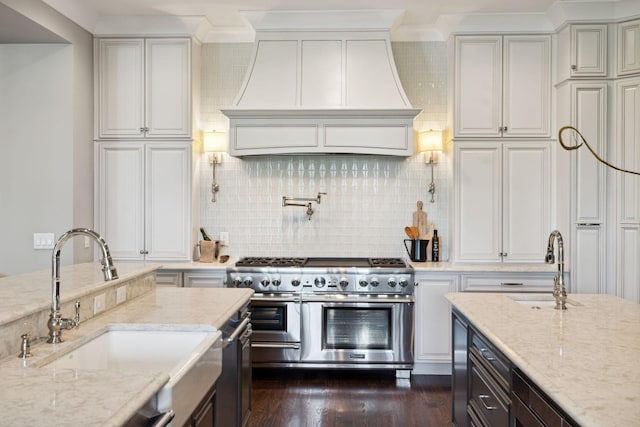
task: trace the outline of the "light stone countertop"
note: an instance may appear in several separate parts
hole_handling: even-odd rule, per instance
[[[419,262],[407,261],[414,269],[416,273],[427,272],[446,272],[450,273],[454,272],[465,273],[546,273],[544,272],[552,273],[557,272],[557,265],[551,265],[542,263],[520,264],[504,264],[488,263],[484,264],[480,263],[472,264],[473,263],[466,264],[446,262]]]
[[[80,328],[63,332],[64,343],[52,345],[40,339],[31,344],[33,356],[25,361],[14,356],[0,360],[0,375],[2,379],[0,390],[0,411],[3,415],[2,425],[17,426],[54,424],[58,426],[118,426],[123,424],[169,380],[168,374],[160,372],[150,373],[56,369],[41,366],[57,354],[64,354],[97,335],[111,324],[118,323],[135,324],[139,328],[157,328],[159,324],[213,331],[221,327],[231,314],[248,301],[253,292],[247,289],[159,288],[151,290],[81,324]],[[0,279],[0,318],[6,321],[50,304],[51,280],[46,273],[38,272]],[[103,282],[102,274],[95,263],[72,266],[63,269],[61,295],[73,298],[94,288],[118,282]],[[150,265],[120,263],[116,265],[121,281],[153,271],[158,268],[158,264]],[[16,356],[19,348],[16,342]],[[46,296],[42,300],[41,291]],[[13,307],[14,303],[23,307]]]
[[[597,295],[569,294],[569,301],[574,301],[582,305],[570,307],[565,311],[556,310],[551,306],[534,309],[530,306],[513,301],[508,294],[464,293],[449,293],[447,298],[473,325],[495,345],[570,416],[583,426],[640,426],[640,305],[611,295]]]
[[[193,271],[206,270],[225,270],[230,267],[234,266],[238,259],[231,256],[225,263],[222,263],[217,260],[211,263],[195,261],[179,262],[163,262],[160,269],[163,270]]]

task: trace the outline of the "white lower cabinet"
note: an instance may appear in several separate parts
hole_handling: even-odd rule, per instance
[[[191,143],[148,143],[147,142],[96,142],[95,222],[98,231],[105,238],[114,260],[191,260],[190,218],[191,214]]]
[[[417,284],[415,294],[416,299],[415,318],[415,360],[413,374],[420,375],[451,375],[451,358],[452,354],[451,339],[451,306],[444,296],[450,292],[456,292],[458,287],[458,275],[429,274],[416,274],[415,280]]]
[[[224,287],[224,282],[226,278],[226,270],[222,270],[218,271],[185,271],[183,275],[183,287],[220,288]]]
[[[182,271],[168,270],[157,270],[156,273],[156,282],[157,286],[179,287],[183,287],[183,275]]]

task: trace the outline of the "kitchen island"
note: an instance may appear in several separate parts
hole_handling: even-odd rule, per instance
[[[640,425],[640,365],[637,360],[640,355],[640,305],[614,296],[574,294],[569,295],[569,308],[565,311],[555,310],[552,305],[520,301],[511,294],[465,293],[449,293],[446,298],[452,303],[453,309],[464,316],[474,328],[510,360],[514,367],[523,373],[564,412],[577,423],[583,426],[623,426]]]
[[[104,292],[107,298],[105,311],[88,320],[91,304],[83,304],[80,328],[62,331],[65,342],[58,344],[47,344],[43,338],[51,297],[50,274],[39,272],[0,279],[0,297],[6,297],[7,304],[0,305],[0,340],[3,353],[0,365],[3,386],[0,390],[0,411],[3,415],[2,425],[111,426],[123,425],[170,380],[167,372],[98,371],[75,369],[58,369],[45,366],[48,360],[52,360],[94,337],[110,325],[118,324],[135,325],[137,329],[156,329],[167,325],[216,333],[232,314],[249,301],[253,291],[245,289],[187,289],[155,287],[154,271],[161,265],[119,263],[120,279],[109,282],[102,281],[99,264],[91,263],[65,267],[62,272],[62,284],[63,316],[72,317],[72,303],[75,298],[82,300]],[[15,330],[30,331],[34,337],[31,346],[32,358],[22,359],[17,357],[20,350],[20,341],[15,339]],[[126,287],[127,301],[116,305],[115,296],[117,287]]]

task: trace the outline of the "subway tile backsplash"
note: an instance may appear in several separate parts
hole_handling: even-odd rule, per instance
[[[445,150],[434,170],[434,178],[437,190],[434,203],[429,202],[428,185],[431,179],[431,170],[421,153],[409,158],[371,155],[350,155],[250,156],[237,159],[224,154],[223,163],[217,167],[216,174],[220,189],[216,203],[211,203],[211,169],[204,154],[201,158],[201,194],[200,206],[201,225],[216,238],[220,231],[229,231],[231,244],[223,252],[235,256],[358,256],[398,257],[407,256],[403,247],[404,227],[411,224],[417,201],[422,199],[429,222],[433,221],[441,236],[441,260],[449,258],[449,210],[451,194],[451,162],[446,143]],[[448,122],[448,59],[446,42],[399,42],[392,45],[399,76],[412,106],[424,110],[415,120],[415,130],[444,129]],[[218,109],[232,104],[240,88],[251,57],[252,43],[215,43],[202,45],[201,121],[204,130],[228,129],[228,121]],[[314,213],[309,221],[304,207],[282,207],[282,197],[316,197],[318,192],[326,192],[319,204],[313,204]]]

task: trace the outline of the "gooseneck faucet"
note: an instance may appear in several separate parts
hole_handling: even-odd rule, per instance
[[[67,231],[59,238],[54,247],[52,257],[52,303],[50,316],[47,324],[49,331],[49,336],[48,343],[59,343],[63,341],[61,335],[62,329],[70,329],[79,326],[79,302],[76,303],[76,312],[75,319],[70,319],[62,318],[60,311],[60,252],[66,241],[75,236],[82,235],[88,236],[94,239],[101,249],[103,257],[101,262],[105,281],[113,280],[118,278],[117,270],[114,265],[107,245],[105,241],[99,234],[92,230],[85,228],[78,228]]]
[[[547,251],[545,258],[546,264],[551,264],[555,263],[554,246],[554,241],[557,241],[558,248],[557,251],[559,260],[558,261],[558,272],[554,279],[554,287],[553,294],[556,304],[554,309],[566,310],[566,301],[567,297],[564,279],[564,256],[563,239],[561,234],[557,229],[551,232],[549,237]]]

